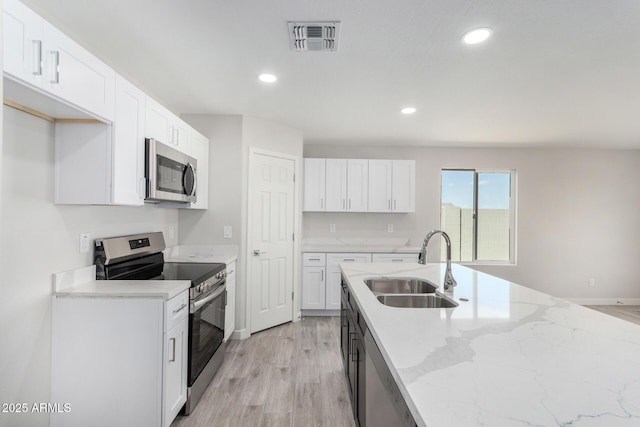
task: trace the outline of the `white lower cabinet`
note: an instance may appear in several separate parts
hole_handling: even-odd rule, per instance
[[[418,253],[303,253],[302,282],[302,310],[339,310],[341,301],[341,275],[340,264],[352,262],[395,263],[418,263]]]
[[[235,329],[235,317],[236,295],[236,262],[232,262],[226,266],[227,275],[226,282],[227,301],[225,309],[225,328],[224,339],[225,341],[229,340]]]
[[[303,258],[302,299],[301,309],[306,310],[340,310],[341,289],[340,285],[341,281],[341,273],[339,265],[342,263],[355,262],[371,262],[371,254],[367,253],[304,253]]]
[[[67,404],[68,411],[52,412],[50,426],[93,426],[97,427],[128,426],[168,427],[186,401],[187,385],[188,320],[188,290],[167,301],[157,298],[90,297],[84,298],[54,297],[52,308],[51,402]]]

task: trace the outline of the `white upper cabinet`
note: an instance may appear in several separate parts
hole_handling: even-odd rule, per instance
[[[391,212],[392,208],[392,176],[393,160],[369,160],[369,186],[368,190],[369,194],[369,212]]]
[[[305,158],[304,161],[304,211],[325,211],[325,159]]]
[[[114,116],[115,78],[115,71],[25,6],[17,0],[4,0],[3,5],[3,72],[10,78],[53,97],[57,100],[77,108],[86,113],[107,121],[113,121]],[[22,99],[13,101],[26,102]]]
[[[209,188],[208,184],[209,176],[209,153],[210,149],[209,144],[209,140],[204,136],[193,129],[190,129],[191,133],[191,156],[197,160],[196,179],[196,188],[197,202],[190,205],[190,209],[208,209],[208,196]]]
[[[115,118],[113,126],[114,133],[113,140],[112,168],[113,170],[112,203],[122,205],[143,205],[145,196],[144,164],[145,158],[144,133],[146,94],[120,76],[116,75],[116,103]]]
[[[188,154],[191,151],[189,138],[190,136],[190,127],[178,117],[156,101],[150,97],[147,97],[146,130],[146,137],[155,139],[178,150]]]
[[[347,211],[352,212],[368,212],[368,169],[369,160],[360,159],[349,159],[347,162]]]
[[[396,212],[400,213],[415,212],[415,160],[369,160],[369,212]]]
[[[392,212],[415,212],[415,161],[411,160],[393,160],[392,192],[393,202]]]
[[[326,179],[325,196],[326,200],[325,211],[334,212],[347,211],[347,160],[343,159],[326,159]]]
[[[3,0],[3,7],[3,68],[5,74],[37,87],[42,87],[43,73],[42,59],[43,49],[43,19],[17,0]]]

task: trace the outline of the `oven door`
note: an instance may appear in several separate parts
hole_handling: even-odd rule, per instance
[[[162,201],[197,202],[196,192],[197,182],[196,174],[197,160],[154,139],[146,139],[145,150],[146,154],[145,171],[145,177],[147,181],[147,189],[146,200],[154,202]]]
[[[191,303],[189,319],[189,386],[192,386],[194,382],[222,343],[224,337],[226,294],[226,285],[223,281],[221,285],[205,296]]]

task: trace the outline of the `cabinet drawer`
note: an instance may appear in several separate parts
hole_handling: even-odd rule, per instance
[[[165,313],[164,317],[165,321],[164,328],[164,332],[168,332],[175,326],[188,316],[189,310],[189,305],[188,290],[185,291],[166,302],[165,303]]]
[[[327,267],[337,266],[341,263],[356,262],[360,262],[371,263],[371,253],[332,253],[327,255]]]
[[[303,266],[314,266],[323,267],[325,266],[326,254],[324,253],[303,253]]]
[[[418,254],[396,253],[374,253],[372,256],[372,263],[418,263]]]

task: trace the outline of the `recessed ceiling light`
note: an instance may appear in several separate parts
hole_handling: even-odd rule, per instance
[[[466,44],[471,44],[471,45],[480,43],[488,39],[492,34],[492,30],[489,28],[479,28],[470,31],[464,34],[462,41]]]
[[[259,80],[266,83],[272,83],[276,81],[277,79],[277,77],[275,75],[271,74],[262,74],[258,76]]]
[[[414,107],[406,107],[402,109],[401,108],[401,113],[406,115],[413,114],[418,110]]]

